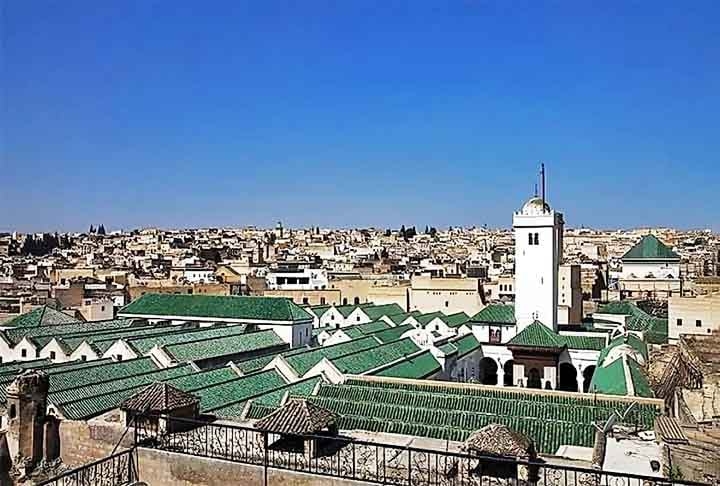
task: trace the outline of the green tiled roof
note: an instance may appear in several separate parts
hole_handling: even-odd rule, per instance
[[[442,312],[438,311],[436,312],[428,313],[417,316],[415,318],[418,322],[424,326],[426,325],[434,319],[439,318],[445,322],[446,315]]]
[[[678,260],[681,258],[654,235],[646,235],[626,253],[620,259],[626,261],[649,260],[649,261],[658,260]]]
[[[118,330],[138,326],[138,321],[131,319],[115,319],[115,320],[80,322],[47,326],[15,328],[2,331],[7,339],[12,343],[17,345],[25,336],[43,346],[54,337],[58,337],[63,335],[94,334],[100,334],[104,332],[114,332]]]
[[[158,335],[140,337],[127,339],[128,343],[142,354],[146,354],[156,345],[160,346],[187,342],[210,338],[224,337],[233,335],[244,334],[246,330],[246,326],[242,324],[229,326],[217,326],[188,329],[183,332],[174,332],[170,329],[165,328],[167,333]]]
[[[401,340],[392,342],[373,348],[371,352],[362,351],[332,359],[331,361],[340,372],[352,374],[360,374],[364,373],[420,351],[420,349],[409,337]]]
[[[569,349],[584,350],[589,350],[600,351],[605,347],[606,339],[606,335],[598,336],[565,335],[559,335],[564,340],[566,345]]]
[[[432,376],[442,370],[440,363],[434,357],[430,351],[426,351],[416,356],[407,358],[400,362],[392,365],[374,374],[381,376],[415,379],[424,379]]]
[[[400,314],[396,314],[388,316],[387,316],[395,325],[399,325],[405,320],[409,317],[413,317],[415,316],[411,313],[398,313]]]
[[[345,327],[340,329],[342,331],[350,337],[354,339],[360,337],[380,331],[391,328],[391,326],[384,321],[380,320],[381,321],[373,321],[368,323]]]
[[[394,303],[390,304],[364,307],[363,310],[368,316],[370,319],[375,320],[379,319],[383,316],[388,316],[388,317],[393,315],[402,314],[404,310],[397,304]]]
[[[52,363],[50,360],[43,358],[39,359],[24,361],[17,361],[7,362],[0,364],[0,376],[9,374],[13,376],[13,377],[21,371],[21,370],[33,368],[41,368]]]
[[[479,342],[472,333],[470,333],[460,337],[452,339],[448,344],[452,344],[457,348],[458,354],[458,358],[462,357],[481,348],[481,344]]]
[[[75,350],[82,342],[86,342],[102,353],[106,351],[115,343],[121,339],[127,340],[138,338],[145,336],[166,335],[182,335],[193,330],[177,326],[176,328],[168,326],[144,326],[140,327],[133,327],[121,329],[116,331],[99,333],[63,335],[57,338],[59,344],[65,348],[67,353]],[[39,342],[42,338],[36,338]]]
[[[447,325],[452,328],[456,328],[461,326],[466,323],[470,320],[469,316],[465,312],[460,312],[454,314],[448,315],[444,320]]]
[[[601,354],[601,359],[593,374],[589,390],[598,393],[620,395],[628,395],[644,397],[653,397],[654,395],[644,370],[633,358],[625,355],[619,357],[610,363],[604,366],[601,365],[604,358]],[[611,349],[609,345],[607,349]]]
[[[32,327],[56,325],[79,322],[77,319],[53,308],[46,305],[44,305],[28,312],[20,315],[4,323],[3,326],[14,327]]]
[[[623,361],[622,359],[618,359],[606,366],[598,366],[594,371],[590,386],[589,391],[603,394],[620,395],[627,395],[628,390],[627,387]]]
[[[516,324],[514,305],[496,304],[492,304],[487,306],[469,319],[473,322],[489,323],[508,324]]]
[[[667,343],[668,333],[668,320],[650,315],[631,301],[624,300],[610,302],[602,306],[596,313],[605,314],[625,315],[630,317],[627,320],[627,329],[634,331],[639,331],[644,333],[648,342],[655,344],[662,344]]]
[[[70,402],[89,399],[102,395],[125,389],[133,389],[138,391],[143,387],[152,383],[190,374],[196,373],[190,364],[183,365],[164,369],[156,370],[146,373],[89,384],[87,385],[59,390],[49,393],[48,397],[48,401],[55,405],[61,405]]]
[[[508,341],[507,345],[510,346],[536,347],[543,348],[563,348],[566,344],[565,339],[555,332],[536,320]]]
[[[299,397],[306,397],[311,395],[318,383],[323,381],[321,377],[315,376],[289,384],[259,396],[253,400],[262,405],[278,407],[281,401],[286,392],[288,396]]]
[[[458,348],[453,343],[449,342],[439,346],[439,349],[445,353],[447,355],[455,353],[458,353]]]
[[[288,347],[286,343],[271,329],[257,332],[245,334],[232,334],[221,337],[207,338],[199,340],[162,346],[166,353],[171,356],[177,361],[190,361],[253,352],[268,351],[273,348]]]
[[[238,375],[231,367],[224,367],[203,371],[171,379],[165,381],[169,384],[184,391],[187,391],[225,382],[237,379]]]
[[[304,309],[319,318],[328,310],[329,310],[331,306],[327,305],[322,305],[320,306],[316,306],[304,307]]]
[[[314,317],[290,299],[284,298],[236,296],[221,296],[174,294],[146,294],[122,308],[119,313],[132,315],[171,316],[224,319],[238,319],[284,321],[310,320]]]
[[[272,361],[272,360],[281,353],[274,353],[272,354],[237,362],[235,364],[239,370],[246,374],[257,371],[263,368]]]
[[[280,387],[286,384],[281,375],[274,370],[267,370],[252,374],[230,381],[197,389],[189,390],[184,390],[192,393],[200,398],[200,408],[201,412],[209,412],[214,410],[223,408],[233,403],[242,401],[248,398],[259,394],[267,390]]]
[[[51,391],[86,385],[103,381],[135,375],[157,370],[158,368],[149,357],[141,358],[117,362],[106,362],[95,365],[91,365],[80,368],[75,368],[65,371],[50,374],[50,387]]]
[[[565,395],[524,393],[516,389],[510,390],[452,386],[439,383],[413,382],[369,382],[351,379],[340,385],[321,385],[317,395],[309,398],[311,402],[337,413],[339,429],[355,429],[463,441],[473,432],[491,423],[503,424],[531,438],[540,452],[553,455],[561,445],[592,447],[596,432],[593,422],[604,422],[616,410],[625,410],[626,404],[612,399],[594,397],[590,399]],[[624,419],[627,424],[637,423],[644,428],[652,428],[656,417],[663,412],[658,406],[650,404],[637,404]],[[251,416],[266,414],[267,410],[251,410]]]
[[[341,306],[336,306],[335,309],[345,318],[346,318],[357,308],[362,306],[356,305],[343,305]]]
[[[375,334],[374,335],[334,345],[304,350],[298,350],[283,354],[284,358],[297,374],[302,376],[324,358],[332,359],[336,357],[352,353],[352,352],[368,350],[378,346],[378,341],[374,338]]]
[[[373,333],[372,336],[378,339],[381,343],[386,343],[400,339],[403,334],[408,331],[415,328],[410,324],[406,324],[395,327],[392,327],[385,330]]]

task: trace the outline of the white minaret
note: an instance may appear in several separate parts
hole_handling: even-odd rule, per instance
[[[551,329],[557,332],[558,268],[563,258],[563,238],[564,222],[562,213],[552,210],[545,200],[544,179],[544,164],[542,174],[542,197],[536,196],[527,201],[519,212],[513,214],[513,224],[515,235],[515,313],[518,333],[534,321],[538,320]]]

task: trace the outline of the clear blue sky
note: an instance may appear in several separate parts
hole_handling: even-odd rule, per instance
[[[257,224],[270,227],[279,219],[292,226],[509,225],[512,213],[532,192],[540,159],[548,163],[550,199],[572,226],[623,227],[658,225],[720,229],[720,25],[720,1],[454,1],[184,1],[176,0],[40,1],[1,0],[0,91],[0,230],[41,231],[86,229],[91,222],[112,229],[154,225],[165,227]]]

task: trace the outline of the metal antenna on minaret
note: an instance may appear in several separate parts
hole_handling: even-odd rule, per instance
[[[545,167],[544,163],[541,163],[541,189],[542,195],[541,195],[543,206],[543,212],[545,211],[544,210],[546,199],[545,176]]]

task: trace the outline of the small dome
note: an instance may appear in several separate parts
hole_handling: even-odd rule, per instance
[[[547,213],[551,211],[549,204],[539,197],[535,196],[527,201],[522,208],[521,213],[525,215],[539,215]]]

